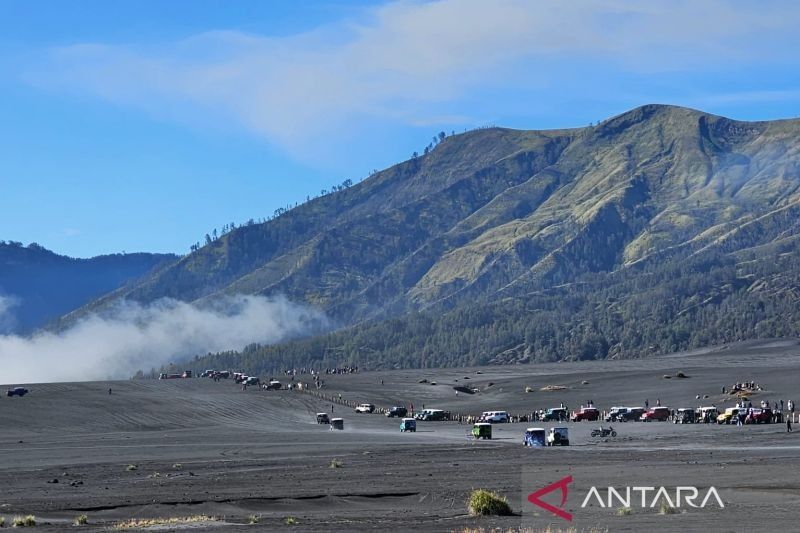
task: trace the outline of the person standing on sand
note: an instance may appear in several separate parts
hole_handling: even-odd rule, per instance
[[[792,422],[791,417],[787,417],[787,433],[792,433]]]

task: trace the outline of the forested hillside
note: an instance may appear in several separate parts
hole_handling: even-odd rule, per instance
[[[178,259],[175,255],[139,253],[106,255],[87,259],[76,259],[56,254],[36,244],[25,246],[21,243],[0,241],[0,295],[8,304],[1,333],[27,333],[85,304],[92,299],[117,288]]]
[[[285,295],[291,300],[323,309],[342,329],[327,336],[276,347],[248,349],[242,357],[258,359],[361,361],[371,366],[461,364],[468,362],[635,356],[743,337],[797,334],[794,303],[800,191],[800,121],[742,122],[674,106],[646,105],[587,128],[541,131],[488,128],[440,138],[434,148],[352,185],[281,212],[268,222],[237,227],[147,278],[90,304],[84,311],[99,310],[121,298],[148,302],[165,296],[196,302],[229,294]]]

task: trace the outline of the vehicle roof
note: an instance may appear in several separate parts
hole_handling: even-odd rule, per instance
[[[526,432],[532,432],[536,431],[536,432],[540,431],[544,432],[546,430],[543,428],[536,427],[526,428]]]
[[[559,430],[568,431],[568,428],[566,427],[553,427],[552,430]]]
[[[408,422],[406,421],[416,422],[416,419],[412,418],[402,418],[402,422]]]
[[[322,415],[326,415],[328,414],[324,412],[320,412],[315,414],[319,415],[317,416]]]
[[[492,424],[488,423],[476,423],[473,425],[478,426],[492,426]]]
[[[334,418],[330,420],[334,421],[343,421],[343,419],[341,418]]]

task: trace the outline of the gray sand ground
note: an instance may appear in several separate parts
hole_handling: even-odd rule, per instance
[[[594,423],[570,424],[572,447],[531,449],[520,446],[525,423],[496,425],[492,442],[467,439],[468,426],[452,422],[420,423],[417,433],[399,433],[397,420],[378,415],[359,415],[339,404],[333,412],[345,418],[346,430],[339,432],[315,423],[313,413],[330,410],[330,403],[299,392],[242,391],[230,381],[193,380],[106,382],[28,385],[31,393],[23,398],[0,398],[0,513],[8,524],[14,515],[35,514],[40,530],[63,531],[77,515],[87,514],[90,523],[84,530],[106,530],[119,521],[132,518],[175,517],[204,514],[222,517],[218,523],[198,524],[191,530],[414,530],[461,531],[467,528],[513,528],[627,531],[800,531],[796,510],[800,508],[800,434],[788,435],[784,425],[731,426],[628,423],[614,425],[620,436],[603,440],[589,437]],[[754,379],[767,389],[751,400],[800,399],[800,342],[782,340],[747,343],[648,360],[591,362],[462,369],[392,371],[326,376],[326,393],[385,407],[400,403],[475,414],[495,408],[519,414],[564,403],[573,409],[590,399],[602,409],[615,405],[642,405],[645,398],[674,408],[713,403],[722,408],[734,403],[719,390],[733,382]],[[656,509],[635,508],[629,517],[596,505],[581,509],[582,499],[590,486],[716,486],[726,505],[661,516]],[[575,515],[571,524],[523,501],[526,494],[568,475],[575,479],[565,508]],[[488,488],[506,494],[517,516],[498,518],[470,518],[463,503],[472,488]],[[482,391],[474,395],[455,394],[452,385],[469,385]],[[568,387],[555,393],[540,391],[546,384]],[[257,525],[246,524],[251,514],[260,517]],[[341,460],[342,468],[330,468],[331,459]],[[663,379],[680,371],[690,377]],[[285,525],[287,516],[296,519],[297,525]]]

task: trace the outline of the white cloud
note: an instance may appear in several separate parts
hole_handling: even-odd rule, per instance
[[[0,295],[0,334],[2,334],[13,330],[16,324],[16,320],[12,310],[18,303],[18,299],[8,296]]]
[[[293,304],[282,298],[270,299],[254,296],[240,296],[224,299],[206,308],[173,300],[162,300],[148,306],[123,301],[109,316],[91,315],[61,333],[40,332],[29,338],[13,335],[0,335],[0,366],[3,370],[2,379],[9,383],[64,381],[81,381],[129,377],[140,369],[145,370],[197,354],[241,348],[250,343],[270,343],[308,332],[311,327],[326,323],[324,316],[317,311]]]
[[[310,141],[334,138],[364,123],[429,124],[428,117],[461,115],[437,110],[439,103],[456,101],[475,89],[490,87],[515,87],[553,83],[553,61],[574,59],[611,62],[630,71],[661,71],[667,69],[711,68],[727,61],[793,60],[795,28],[800,20],[800,12],[789,2],[756,3],[712,1],[643,2],[630,0],[569,2],[512,0],[443,0],[430,2],[400,1],[365,10],[362,19],[341,21],[307,33],[281,37],[249,35],[234,31],[211,31],[177,42],[149,46],[82,44],[54,49],[46,66],[35,76],[38,82],[86,91],[115,102],[143,107],[154,114],[187,121],[198,121],[198,108],[209,121],[235,122],[292,151],[302,152]]]

